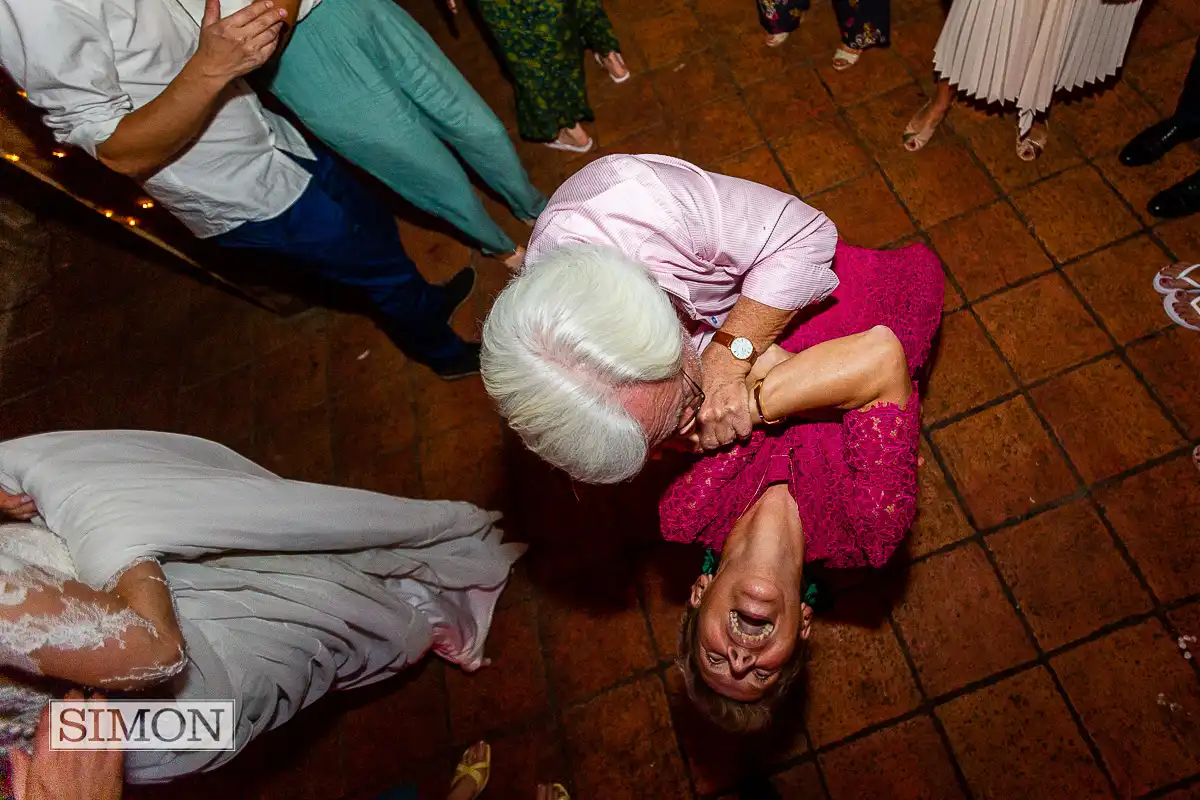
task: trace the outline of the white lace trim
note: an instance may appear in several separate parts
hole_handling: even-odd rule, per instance
[[[0,624],[0,661],[24,669],[31,669],[36,674],[41,674],[32,656],[33,652],[45,647],[72,650],[97,649],[114,639],[124,648],[123,634],[131,628],[141,628],[157,638],[158,633],[151,623],[130,609],[113,612],[96,604],[64,596],[62,612],[40,615],[26,614],[19,618]]]

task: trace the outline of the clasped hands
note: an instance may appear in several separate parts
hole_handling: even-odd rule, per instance
[[[750,436],[754,424],[758,419],[758,413],[753,404],[752,390],[755,383],[793,355],[773,344],[756,360],[752,369],[747,362],[736,359],[725,347],[709,346],[701,357],[701,384],[705,394],[705,401],[697,416],[696,423],[679,441],[687,449],[700,452],[717,450]]]

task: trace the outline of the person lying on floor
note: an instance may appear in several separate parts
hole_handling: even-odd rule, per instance
[[[821,562],[831,568],[882,567],[906,536],[915,515],[920,419],[916,376],[926,360],[941,317],[943,274],[935,256],[921,245],[883,253],[840,246],[834,263],[842,282],[829,305],[814,312],[759,359],[747,380],[752,412],[759,426],[748,442],[700,459],[673,481],[659,502],[663,536],[670,541],[698,543],[721,554],[719,566],[696,579],[681,627],[678,662],[692,701],[718,725],[735,732],[754,732],[768,725],[774,710],[802,671],[813,610],[803,602],[804,563]],[[685,415],[683,435],[697,437]]]
[[[151,697],[187,700],[236,700],[235,751],[128,752],[126,778],[132,783],[153,783],[219,767],[264,731],[277,727],[328,692],[371,684],[396,674],[431,651],[471,672],[484,665],[483,650],[494,607],[524,546],[502,543],[496,515],[462,502],[409,500],[366,491],[282,479],[223,446],[189,436],[135,431],[45,433],[0,444],[1,506],[11,520],[0,537],[0,666],[106,691],[153,690]],[[8,747],[28,733],[48,696],[31,688],[4,686]]]

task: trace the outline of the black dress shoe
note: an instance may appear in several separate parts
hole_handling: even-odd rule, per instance
[[[429,366],[442,380],[451,381],[479,374],[480,370],[480,358],[481,344],[476,342],[466,342],[462,354],[455,358],[433,364]]]
[[[476,274],[473,268],[465,267],[449,279],[442,287],[446,293],[447,318],[451,317],[463,302],[469,298],[475,284]]]
[[[1186,216],[1200,211],[1200,172],[1197,172],[1154,196],[1149,202],[1147,207],[1149,212],[1158,218],[1174,218]]]
[[[1131,140],[1120,153],[1119,159],[1122,164],[1131,167],[1143,166],[1155,162],[1177,145],[1200,137],[1200,129],[1190,125],[1183,125],[1171,118],[1159,122],[1140,133]]]

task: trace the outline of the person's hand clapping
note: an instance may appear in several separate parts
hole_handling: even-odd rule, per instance
[[[247,7],[222,19],[220,0],[206,0],[198,47],[189,64],[199,71],[205,78],[228,82],[244,75],[263,65],[273,54],[278,45],[286,14],[285,9],[277,8],[271,0],[258,0]]]

